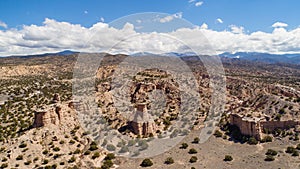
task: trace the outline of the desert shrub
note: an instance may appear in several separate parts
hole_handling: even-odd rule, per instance
[[[7,168],[8,166],[8,164],[7,163],[3,163],[0,167],[2,169],[3,168]]]
[[[199,137],[195,137],[192,143],[197,144],[198,144],[200,140]]]
[[[72,153],[75,154],[79,154],[81,152],[79,151],[81,150],[77,149]]]
[[[57,152],[61,150],[60,149],[59,147],[55,147],[54,146],[53,151]]]
[[[173,158],[172,157],[168,157],[165,161],[165,164],[173,164],[174,162]]]
[[[102,165],[101,168],[102,169],[108,169],[112,167],[113,166],[113,162],[110,160],[105,160]]]
[[[49,153],[49,151],[47,150],[45,150],[41,153],[45,155]]]
[[[29,160],[29,161],[24,162],[25,165],[30,165],[32,161]]]
[[[275,156],[279,153],[278,152],[272,149],[268,149],[266,153],[266,155],[270,155]]]
[[[272,142],[272,137],[270,136],[265,136],[261,141],[262,143],[267,142]]]
[[[92,152],[89,150],[88,150],[84,152],[84,155],[88,155]]]
[[[48,159],[44,159],[42,164],[48,164],[49,160]]]
[[[185,149],[189,146],[188,145],[187,143],[182,143],[180,149]]]
[[[94,151],[98,149],[98,148],[97,144],[91,144],[89,149],[90,151]]]
[[[99,152],[95,152],[92,157],[92,159],[96,159],[96,158],[100,157],[100,153]]]
[[[115,155],[113,153],[109,153],[109,155],[108,153],[104,159],[105,160],[110,160],[115,159]]]
[[[196,156],[192,156],[189,161],[190,163],[194,163],[198,161],[196,160],[198,160]]]
[[[254,137],[250,137],[248,141],[248,144],[253,145],[259,144],[258,143],[258,142]]]
[[[274,161],[276,159],[271,155],[267,155],[265,159],[263,160],[268,161]]]
[[[225,155],[224,160],[225,161],[232,161],[233,159],[231,155]]]
[[[23,155],[18,155],[16,158],[16,160],[23,160]]]
[[[27,144],[25,143],[21,143],[19,146],[19,148],[23,148],[27,147]]]
[[[294,152],[293,150],[292,156],[299,156],[299,153],[296,149]]]
[[[225,155],[224,160],[225,161],[232,161],[233,160],[232,156],[228,155]]]
[[[153,163],[149,158],[145,158],[147,159],[144,159],[140,165],[142,167],[149,167],[153,165]]]
[[[72,163],[76,161],[76,159],[73,155],[68,161],[68,163]]]
[[[107,145],[107,150],[110,151],[115,151],[116,149],[116,147],[114,145],[110,144]]]
[[[222,137],[223,136],[222,132],[221,132],[218,130],[216,130],[214,134],[215,137]]]
[[[196,154],[197,152],[197,150],[193,148],[191,149],[190,149],[188,153],[191,154]]]
[[[287,146],[286,153],[292,154],[290,153],[292,153],[297,150],[293,147],[291,146],[289,146],[288,148]]]

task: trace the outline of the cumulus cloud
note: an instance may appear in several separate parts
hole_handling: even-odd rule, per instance
[[[100,19],[101,22],[104,22],[105,20],[102,16]]]
[[[230,27],[231,31],[216,31],[208,28],[208,25],[204,23],[200,26],[192,28],[182,28],[169,32],[162,33],[156,32],[146,33],[136,32],[136,27],[130,23],[126,23],[123,27],[118,29],[110,26],[107,23],[99,22],[89,27],[84,27],[78,24],[74,24],[66,22],[61,22],[51,19],[46,18],[42,26],[34,25],[26,25],[19,29],[12,29],[0,30],[0,56],[33,54],[51,52],[56,52],[68,49],[84,52],[101,52],[124,53],[129,54],[143,51],[144,52],[160,53],[165,52],[188,52],[190,48],[202,54],[217,54],[225,52],[236,52],[240,51],[249,52],[288,53],[300,53],[300,27],[293,30],[287,30],[282,27],[275,27],[273,31],[269,33],[259,31],[246,34],[243,27],[232,25]],[[115,46],[110,50],[112,46]]]
[[[202,29],[208,29],[208,25],[205,23],[204,23],[199,27]]]
[[[7,24],[4,22],[0,20],[0,27],[2,27],[6,29],[7,28]]]
[[[217,17],[216,22],[222,24],[223,22],[224,21],[220,18],[218,18]]]
[[[281,22],[277,22],[272,25],[273,28],[286,27],[288,26],[288,24]]]
[[[203,5],[203,1],[198,1],[200,2],[196,2],[195,5],[196,7],[200,7],[199,6]]]
[[[235,25],[231,25],[229,26],[230,28],[232,33],[240,34],[244,32],[244,27],[241,26],[239,27]]]
[[[164,23],[169,22],[176,18],[182,18],[182,12],[179,12],[172,15],[169,15],[165,17],[159,19],[160,24],[161,23]]]

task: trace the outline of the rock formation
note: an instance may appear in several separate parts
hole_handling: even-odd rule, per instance
[[[154,121],[147,111],[147,103],[137,103],[136,106],[136,111],[135,109],[133,120],[129,122],[129,128],[131,128],[133,133],[134,133],[137,135],[143,136],[147,136],[154,135],[156,130],[156,125]]]

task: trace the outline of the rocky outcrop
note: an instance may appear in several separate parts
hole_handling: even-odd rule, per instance
[[[141,136],[150,136],[155,134],[156,129],[156,125],[154,121],[151,116],[147,113],[147,103],[137,103],[136,106],[136,111],[135,109],[133,120],[129,122],[128,123],[129,128],[131,129],[134,134]]]
[[[36,111],[35,114],[33,126],[34,128],[41,127],[50,127],[53,125],[59,126],[72,127],[76,126],[76,122],[78,124],[77,118],[76,117],[76,113],[72,102],[66,103],[61,103],[59,97],[59,95],[55,94],[53,100],[54,103],[42,109]]]

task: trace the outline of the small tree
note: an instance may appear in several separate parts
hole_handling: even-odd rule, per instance
[[[115,159],[115,155],[113,153],[109,153],[109,155],[108,153],[104,159],[105,160],[110,160]]]
[[[196,160],[198,160],[196,156],[192,156],[189,161],[190,163],[194,163],[198,161]]]
[[[295,151],[296,151],[294,147],[290,146],[288,148],[287,146],[286,153],[287,153],[291,154],[292,153]]]
[[[185,149],[189,146],[188,145],[187,143],[182,143],[180,149]]]
[[[232,156],[228,155],[225,155],[224,161],[232,161],[233,160]]]
[[[173,164],[174,162],[173,158],[172,157],[168,157],[165,161],[165,164]]]
[[[258,143],[258,142],[254,137],[250,137],[248,141],[248,144],[253,145],[259,144]]]
[[[197,144],[198,144],[200,140],[199,137],[198,137],[194,138],[194,139],[192,143]]]
[[[191,154],[196,154],[197,152],[197,150],[193,148],[191,149],[190,149],[188,153]]]
[[[271,155],[267,155],[265,159],[265,161],[274,161],[276,159]]]
[[[140,166],[145,167],[149,167],[153,165],[153,163],[149,158],[145,158],[147,159],[144,159],[140,165]]]
[[[275,156],[278,154],[277,151],[270,149],[268,149],[266,153],[266,155],[270,155]]]

